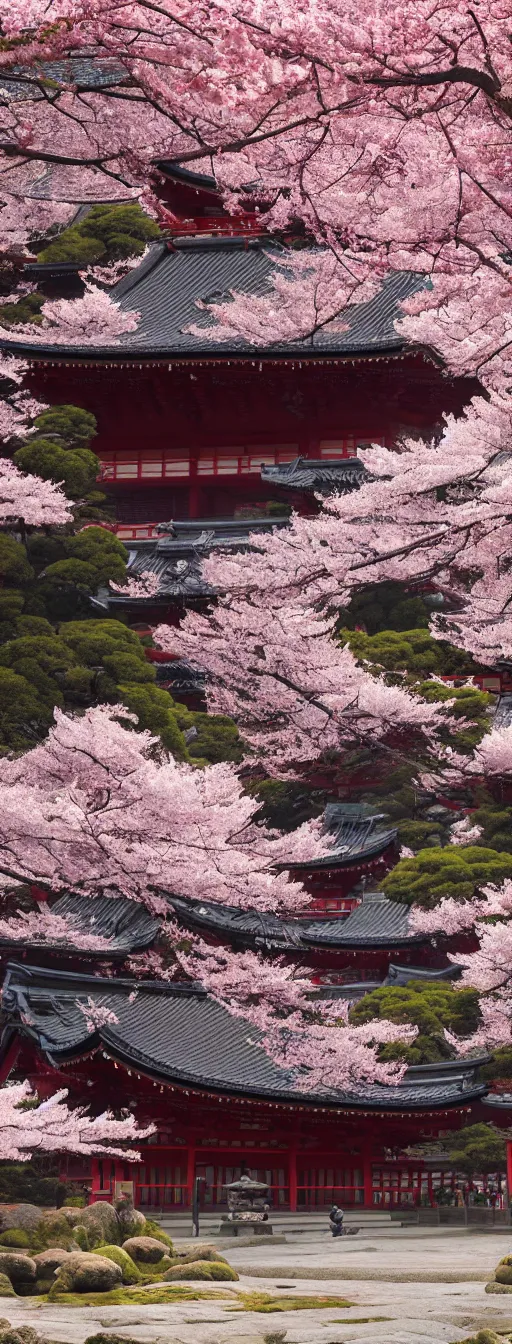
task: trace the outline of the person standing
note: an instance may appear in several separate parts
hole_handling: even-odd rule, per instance
[[[329,1219],[332,1235],[334,1237],[340,1237],[343,1233],[343,1229],[344,1211],[335,1204],[334,1204],[329,1214]]]

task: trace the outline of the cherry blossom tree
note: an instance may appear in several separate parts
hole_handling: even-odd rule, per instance
[[[9,459],[0,459],[0,527],[15,523],[20,519],[28,526],[42,526],[63,524],[72,520],[73,516],[69,506],[69,502],[60,486],[29,473],[22,473]]]
[[[305,976],[296,982],[288,968],[250,953],[239,956],[224,948],[215,951],[187,932],[186,951],[166,893],[176,891],[192,900],[210,899],[239,908],[293,912],[305,907],[310,899],[299,883],[292,881],[281,866],[289,860],[291,843],[295,861],[322,855],[327,849],[317,823],[305,823],[291,837],[281,837],[254,823],[255,801],[243,792],[234,767],[225,763],[200,769],[174,762],[148,733],[131,732],[132,716],[119,723],[122,710],[118,706],[93,709],[76,719],[56,710],[56,722],[46,742],[17,760],[0,761],[0,870],[7,880],[34,880],[54,890],[71,886],[88,896],[101,891],[139,899],[162,918],[167,945],[172,944],[176,968],[197,980],[229,1010],[255,1024],[273,1058],[289,1068],[294,1040],[301,1069],[300,1087],[356,1085],[358,1077],[398,1082],[402,1072],[400,1065],[380,1063],[377,1056],[381,1042],[400,1038],[404,1031],[386,1023],[372,1030],[349,1027],[344,1007],[309,999],[310,983]],[[43,909],[41,914],[2,921],[7,936],[25,926],[26,935],[39,941],[61,939],[65,922]],[[111,1009],[91,997],[80,1006],[89,1030],[117,1020]],[[157,952],[141,956],[139,971],[169,978]],[[71,927],[68,938],[73,947],[89,951],[95,941]]]
[[[202,769],[177,762],[164,752],[159,741],[149,733],[130,731],[135,721],[121,705],[94,707],[78,718],[55,710],[55,723],[46,741],[18,759],[0,761],[0,870],[8,879],[33,881],[55,891],[69,887],[93,894],[104,890],[142,900],[161,913],[169,912],[166,899],[158,894],[160,888],[194,899],[211,899],[242,908],[252,907],[264,910],[303,908],[308,899],[301,886],[275,867],[290,857],[290,840],[253,823],[257,803],[244,792],[233,765],[223,763]],[[327,846],[315,822],[303,824],[294,834],[293,853],[297,862],[323,854]]]
[[[41,309],[42,323],[36,327],[32,324],[12,324],[9,329],[9,342],[48,345],[78,346],[103,344],[117,345],[122,335],[137,328],[139,313],[121,310],[120,305],[111,299],[106,291],[86,279],[84,296],[73,299],[46,300]]]
[[[258,1037],[276,1063],[297,1073],[299,1089],[306,1091],[356,1087],[360,1082],[398,1083],[406,1070],[400,1062],[382,1062],[377,1058],[378,1046],[398,1040],[412,1042],[418,1029],[381,1020],[359,1026],[349,1025],[347,1002],[312,999],[311,974],[304,967],[300,977],[280,957],[270,962],[250,951],[236,953],[225,947],[212,948],[197,937],[191,952],[177,952],[178,963],[234,1016],[247,1020],[258,1029]]]
[[[154,1126],[140,1130],[132,1116],[117,1121],[109,1111],[92,1119],[83,1106],[71,1109],[66,1105],[67,1090],[63,1089],[38,1105],[31,1104],[36,1100],[28,1082],[8,1084],[0,1089],[0,1159],[11,1161],[27,1161],[37,1152],[52,1152],[123,1157],[128,1161],[141,1161],[140,1152],[125,1147],[126,1141],[145,1138],[154,1131]]]

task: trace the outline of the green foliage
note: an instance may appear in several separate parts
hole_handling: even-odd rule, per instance
[[[470,1175],[506,1169],[506,1143],[501,1133],[490,1124],[478,1123],[456,1132],[452,1132],[445,1136],[444,1145],[454,1167]]]
[[[179,716],[174,712],[174,702],[169,694],[154,685],[133,684],[133,680],[131,684],[120,683],[120,697],[123,703],[132,713],[136,714],[139,721],[139,727],[159,735],[164,745],[178,761],[189,761],[189,755],[184,736],[178,721]],[[150,665],[146,662],[146,668]]]
[[[413,1044],[407,1045],[397,1042],[381,1047],[379,1057],[386,1060],[402,1058],[409,1064],[421,1064],[434,1063],[453,1056],[453,1052],[444,1036],[445,1028],[459,1036],[471,1035],[479,1025],[478,992],[472,989],[455,989],[445,982],[429,983],[410,981],[405,987],[385,986],[366,995],[350,1011],[350,1021],[355,1024],[362,1024],[377,1019],[413,1025],[418,1028],[418,1035]]]
[[[260,780],[251,780],[246,785],[246,791],[260,800],[261,807],[257,816],[270,827],[288,833],[292,831],[303,822],[321,814],[324,809],[327,796],[323,790],[310,790],[300,783],[270,779]]]
[[[45,601],[48,614],[54,621],[66,621],[78,615],[88,615],[90,611],[89,595],[110,581],[121,582],[125,579],[127,555],[126,550],[113,533],[104,528],[93,526],[85,529],[75,536],[65,536],[60,539],[57,557],[49,563],[44,559],[46,548],[38,533],[31,539],[30,554],[45,566],[38,585],[38,590]]]
[[[42,700],[35,689],[26,678],[5,667],[0,667],[0,755],[9,750],[19,751],[34,744],[51,725],[52,713],[48,703]]]
[[[142,254],[147,242],[160,237],[160,230],[153,220],[148,217],[136,202],[124,205],[95,205],[89,211],[84,220],[65,229],[60,235],[37,255],[40,262],[75,262],[80,263],[109,262]]]
[[[77,660],[62,640],[51,631],[51,635],[27,636],[9,641],[0,648],[0,665],[9,668],[27,680],[34,687],[41,699],[51,707],[55,705],[63,706],[64,698],[60,686],[66,673]]]
[[[447,730],[446,738],[457,751],[472,751],[489,727],[489,712],[494,703],[495,697],[470,685],[457,688],[428,681],[420,684],[418,691],[428,703],[452,701],[449,707],[449,715],[455,719],[465,719],[469,721],[468,726],[459,731]]]
[[[57,1172],[53,1175],[42,1175],[37,1166],[37,1158],[34,1162],[18,1163],[0,1162],[0,1203],[12,1204],[19,1203],[28,1203],[40,1206],[53,1206],[64,1196],[67,1188],[65,1183],[59,1179]],[[46,1156],[46,1167],[49,1160]]]
[[[416,904],[423,908],[432,909],[447,896],[461,901],[471,899],[483,886],[493,883],[500,884],[504,878],[512,876],[512,855],[477,846],[448,846],[444,848],[423,849],[413,858],[402,859],[382,882],[382,888],[389,899],[409,905]]]
[[[14,461],[20,469],[38,475],[44,479],[62,483],[65,492],[69,498],[76,499],[92,488],[98,475],[99,465],[97,457],[87,449],[68,449],[61,447],[58,442],[46,437],[32,437],[14,453]]]
[[[401,631],[428,627],[430,616],[429,608],[421,597],[408,595],[406,589],[400,583],[384,583],[367,587],[354,595],[349,606],[343,613],[344,623],[354,629],[356,625],[364,626],[370,636],[380,632],[392,630]]]
[[[34,576],[34,572],[28,560],[25,547],[5,533],[0,533],[0,577],[9,584],[17,585],[30,582]]]
[[[80,407],[63,403],[50,408],[35,418],[34,425],[43,437],[47,437],[69,448],[87,448],[97,433],[97,424],[96,417],[91,413]]]
[[[480,838],[480,845],[491,847],[502,852],[512,853],[512,809],[501,802],[497,803],[485,789],[481,789],[475,800],[480,804],[471,815],[471,822],[482,827],[482,834]]]
[[[0,326],[7,328],[19,324],[33,323],[40,326],[42,320],[41,311],[45,298],[42,294],[35,292],[23,296],[14,302],[0,305]]]
[[[441,675],[456,671],[464,671],[470,661],[466,654],[445,642],[433,639],[427,630],[420,628],[396,631],[388,628],[371,635],[359,631],[341,630],[340,634],[343,642],[348,642],[353,653],[358,659],[367,661],[371,666],[384,668],[389,672],[405,671],[417,677],[424,677],[430,673]]]
[[[244,755],[244,750],[236,724],[229,717],[220,715],[210,715],[197,711],[193,715],[193,725],[197,731],[197,736],[190,743],[189,750],[191,758],[199,758],[211,764],[223,761],[232,761],[238,763]]]
[[[0,1246],[19,1248],[28,1248],[31,1244],[28,1232],[21,1228],[12,1228],[0,1234]]]
[[[500,1047],[494,1050],[492,1060],[487,1064],[481,1067],[480,1071],[480,1075],[483,1081],[490,1082],[500,1079],[512,1079],[512,1045]]]

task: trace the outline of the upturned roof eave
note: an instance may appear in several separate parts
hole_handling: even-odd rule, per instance
[[[429,352],[400,343],[379,348],[372,347],[350,350],[338,350],[325,348],[292,350],[285,347],[263,350],[257,346],[243,350],[215,345],[189,350],[173,347],[167,348],[161,347],[150,350],[144,347],[67,347],[60,345],[34,345],[29,342],[5,341],[0,338],[0,348],[10,354],[21,354],[36,362],[85,362],[100,364],[166,363],[170,361],[187,364],[234,363],[242,365],[252,365],[275,362],[282,363],[353,363],[360,360],[377,361],[405,358],[423,353],[435,363]]]

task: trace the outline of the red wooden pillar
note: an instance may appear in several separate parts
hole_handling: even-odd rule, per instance
[[[289,1154],[289,1206],[291,1212],[297,1212],[297,1149],[295,1143],[291,1143],[288,1150]]]
[[[512,1207],[512,1140],[507,1140],[507,1195],[509,1208]]]
[[[367,1140],[363,1146],[362,1151],[363,1173],[364,1199],[364,1208],[373,1208],[373,1192],[372,1169],[372,1150],[373,1146],[371,1140]]]
[[[428,1193],[429,1207],[435,1207],[435,1202],[433,1190],[432,1173],[430,1170],[427,1177]]]
[[[100,1164],[98,1158],[92,1158],[92,1184],[91,1189],[90,1202],[95,1202],[98,1196],[101,1187]]]
[[[187,1193],[187,1203],[188,1207],[192,1207],[193,1190],[195,1175],[196,1151],[194,1142],[190,1141],[188,1146],[187,1153],[187,1177],[186,1181]]]

